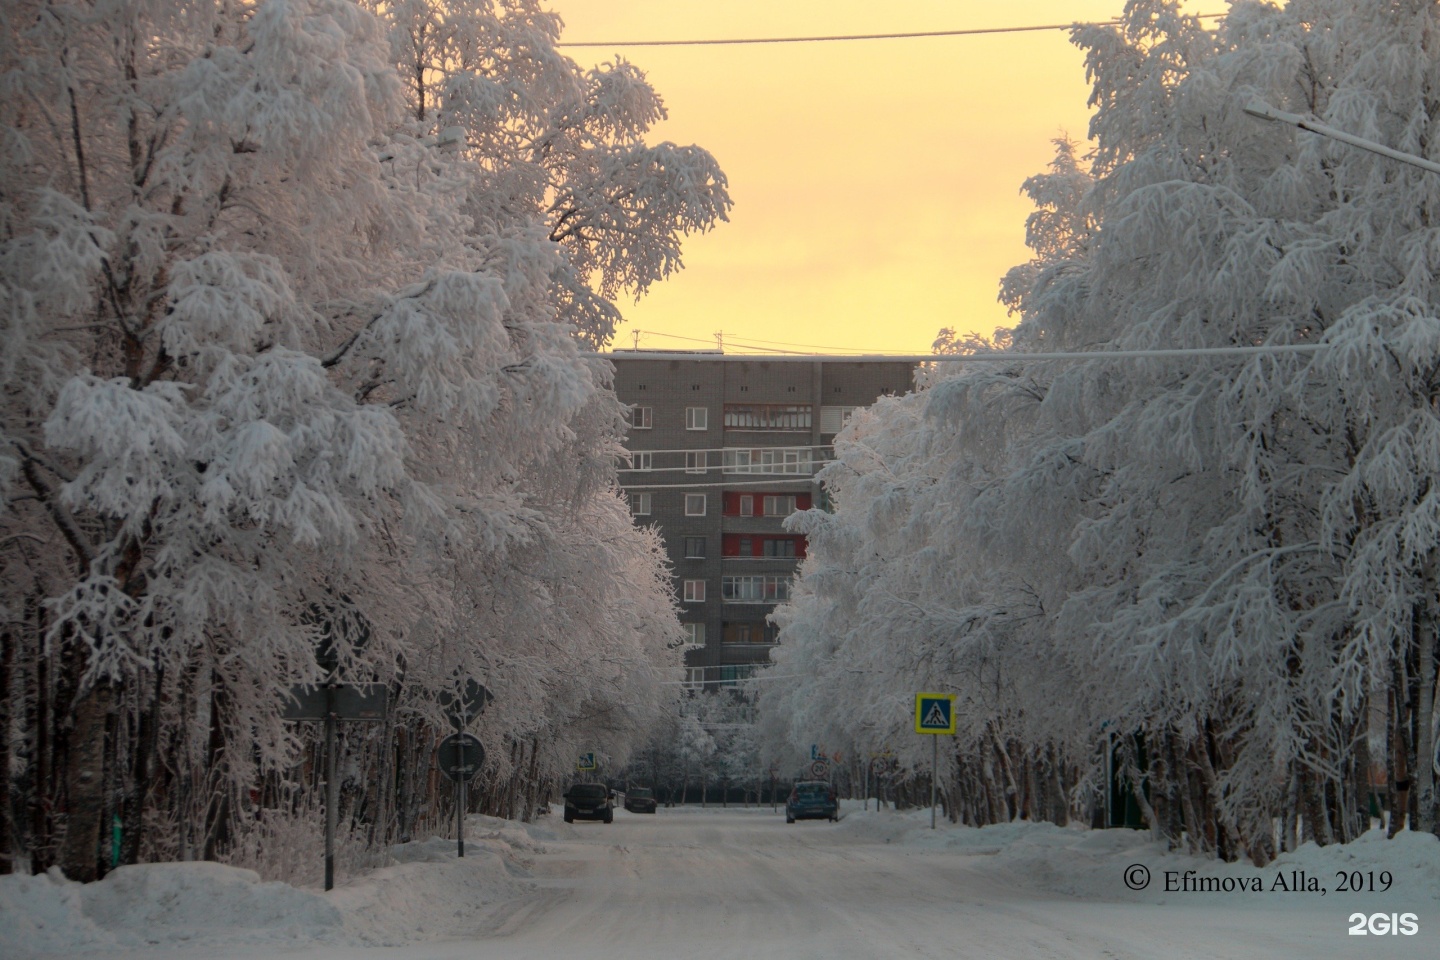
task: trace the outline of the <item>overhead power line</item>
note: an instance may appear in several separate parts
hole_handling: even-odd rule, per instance
[[[873,362],[934,363],[957,362],[1025,363],[1064,360],[1090,361],[1197,357],[1248,356],[1291,353],[1302,354],[1318,352],[1329,345],[1316,343],[1293,343],[1203,348],[1180,348],[1031,353],[1006,351],[968,354],[930,354],[794,355],[697,353],[681,355],[672,353],[625,350],[603,353],[580,353],[581,357],[595,357],[611,360],[670,360],[683,359],[693,362]]]
[[[748,38],[650,40],[572,41],[556,43],[557,47],[681,46],[772,44],[835,42],[929,38],[988,35],[1066,30],[1090,26],[1116,26],[1123,22],[1118,20],[1092,22],[909,32],[839,35]],[[1226,16],[1222,13],[1196,15],[1196,19],[1211,19]]]
[[[782,350],[772,346],[763,346],[768,344],[809,347],[830,353],[839,354],[850,352],[862,354],[877,354],[886,352],[882,350],[859,348],[837,348],[824,345],[796,344],[787,344],[783,342],[761,340],[725,334],[724,341],[726,347],[737,346],[745,349],[782,355],[799,353],[798,351]],[[630,333],[698,343],[713,344],[715,340],[642,330],[632,330]]]

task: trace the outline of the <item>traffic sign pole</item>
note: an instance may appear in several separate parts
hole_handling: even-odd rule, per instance
[[[460,776],[457,780],[457,830],[458,858],[464,858],[464,816],[466,801],[466,778]]]
[[[932,739],[931,818],[931,829],[936,829],[936,802],[938,771],[938,736],[942,734],[954,735],[956,727],[956,717],[954,707],[954,694],[918,693],[915,698],[915,729],[917,733],[930,735],[936,739]]]
[[[936,829],[936,783],[938,768],[938,734],[932,734],[932,767],[931,790],[931,830]]]
[[[324,732],[326,759],[326,811],[325,844],[325,891],[331,891],[334,885],[334,852],[338,801],[336,731],[337,724],[336,707],[337,685],[332,676],[326,686],[326,711]]]

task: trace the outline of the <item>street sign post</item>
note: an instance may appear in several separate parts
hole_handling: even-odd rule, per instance
[[[337,723],[342,720],[353,721],[384,722],[388,707],[388,685],[381,683],[353,684],[339,683],[333,676],[324,683],[293,685],[282,708],[282,720],[324,723],[324,744],[326,777],[325,890],[334,889],[334,846],[338,806]]]
[[[954,735],[956,727],[956,718],[954,708],[955,695],[935,693],[917,693],[915,697],[915,729],[917,733],[932,735],[931,819],[932,831],[936,826],[936,782],[938,770],[938,739],[940,735]]]
[[[437,747],[437,761],[442,774],[456,783],[457,856],[464,858],[464,818],[467,800],[466,795],[467,782],[484,766],[485,753],[482,743],[477,737],[467,733],[457,733],[442,739]]]

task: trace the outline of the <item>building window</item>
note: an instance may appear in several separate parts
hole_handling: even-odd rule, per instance
[[[725,473],[736,474],[773,474],[808,475],[812,473],[812,451],[808,448],[784,448],[730,449],[722,451],[722,468]]]
[[[646,472],[653,470],[653,453],[648,452],[636,452],[632,453],[632,467],[633,471]]]
[[[723,630],[723,639],[725,643],[747,643],[756,642],[755,638],[761,634],[759,625],[747,623],[725,623]]]
[[[692,580],[683,580],[683,601],[689,603],[703,603],[706,599],[706,581],[702,579]]]
[[[722,637],[725,644],[774,644],[777,638],[778,628],[767,623],[727,622],[723,625]]]
[[[812,415],[812,406],[807,404],[724,404],[724,427],[729,429],[776,431],[807,431],[811,429]]]
[[[834,405],[821,406],[820,425],[820,433],[825,434],[832,434],[839,433],[848,422],[856,408],[852,406]]]
[[[708,421],[708,409],[705,407],[686,407],[686,429],[694,431],[702,431],[707,429]]]
[[[706,538],[702,537],[685,537],[683,540],[685,558],[692,559],[703,559],[706,555]]]
[[[684,687],[688,689],[698,689],[702,687],[704,682],[704,667],[687,667],[685,676]]]
[[[649,516],[652,511],[652,494],[648,492],[630,493],[631,511],[634,516]]]
[[[806,539],[802,536],[759,536],[731,533],[725,533],[721,539],[721,554],[723,558],[746,559],[750,558],[799,559],[806,555]]]
[[[706,451],[686,451],[685,470],[688,473],[704,473],[708,465],[708,459]]]
[[[705,643],[705,623],[683,623],[686,634],[686,644],[692,646],[703,646]]]
[[[635,406],[631,408],[631,427],[638,430],[645,429],[645,430],[652,429],[653,423],[653,408],[646,406]]]
[[[685,516],[704,516],[706,513],[706,495],[702,493],[698,494],[694,493],[687,493],[685,496]],[[791,499],[793,509],[793,496]]]
[[[796,498],[792,495],[768,495],[763,497],[763,506],[764,516],[771,517],[783,517],[788,516],[796,510]]]
[[[790,600],[790,578],[786,576],[768,575],[748,575],[744,576],[722,576],[722,597],[724,601],[734,603],[778,603]]]
[[[796,558],[796,542],[792,539],[767,539],[762,540],[763,556],[775,558]]]
[[[754,516],[754,497],[750,495],[743,495],[739,497],[739,516],[744,517],[750,517]]]
[[[719,667],[720,678],[719,683],[723,686],[734,686],[739,681],[753,678],[756,669],[754,665],[723,665]]]

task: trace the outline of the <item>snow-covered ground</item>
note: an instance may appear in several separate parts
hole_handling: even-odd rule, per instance
[[[396,849],[398,863],[343,884],[331,894],[260,881],[247,872],[208,863],[127,867],[88,887],[49,877],[0,877],[0,958],[75,956],[205,958],[284,955],[319,960],[358,956],[418,960],[458,958],[736,958],[1103,957],[1167,958],[1434,957],[1440,954],[1440,842],[1412,833],[1388,842],[1375,833],[1345,847],[1305,847],[1262,870],[1169,853],[1142,834],[1019,823],[981,829],[929,825],[928,812],[862,811],[852,802],[836,825],[819,821],[789,825],[767,808],[662,809],[655,817],[617,813],[614,824],[542,822],[528,826],[472,817],[465,860],[457,860],[452,840],[434,839]],[[1358,915],[1413,914],[1414,934],[1352,934]],[[1387,891],[1339,893],[1339,872],[1365,879],[1391,874]],[[1130,890],[1134,864],[1149,869],[1149,887]],[[1327,893],[1282,890],[1312,881]],[[1199,892],[1209,886],[1231,887],[1231,892]]]

